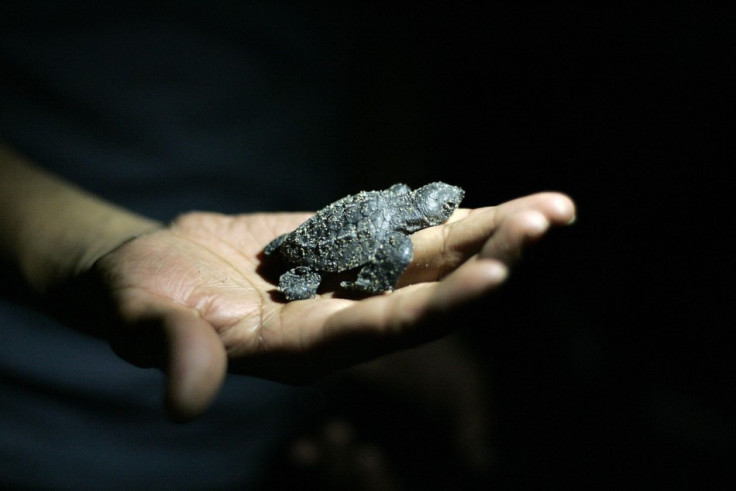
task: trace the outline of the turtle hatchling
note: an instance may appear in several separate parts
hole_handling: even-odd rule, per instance
[[[457,208],[464,196],[463,189],[441,182],[434,182],[412,191],[406,184],[396,184],[383,191],[364,191],[343,198],[325,207],[290,233],[279,236],[266,246],[264,253],[268,256],[278,253],[288,263],[294,267],[279,277],[279,289],[288,301],[314,298],[324,273],[338,273],[360,268],[354,281],[344,281],[339,284],[343,288],[373,294],[392,290],[412,259],[413,249],[409,234],[445,222]]]

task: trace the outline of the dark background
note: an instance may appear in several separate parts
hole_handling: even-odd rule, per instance
[[[544,189],[567,192],[578,204],[577,224],[555,232],[527,253],[502,290],[453,319],[486,365],[495,403],[497,465],[491,475],[467,476],[441,445],[447,437],[415,413],[412,405],[355,397],[356,407],[346,407],[366,438],[377,439],[391,450],[402,476],[417,489],[464,489],[494,485],[498,489],[711,488],[723,481],[735,486],[736,422],[734,415],[733,226],[732,181],[736,67],[736,8],[646,2],[580,6],[521,3],[403,3],[332,2],[313,7],[322,24],[322,39],[343,119],[337,152],[348,157],[326,188],[345,187],[335,197],[361,189],[378,189],[401,180],[413,186],[440,179],[466,188],[465,206],[486,206]],[[283,207],[329,202],[317,189]],[[300,175],[283,176],[275,165],[271,173],[301,185]],[[336,405],[350,406],[350,393]],[[257,186],[282,186],[276,179]],[[174,189],[188,203],[193,197]],[[279,80],[281,90],[293,82]]]
[[[360,123],[344,132],[355,163],[347,171],[367,189],[417,175],[416,185],[437,178],[465,187],[467,206],[489,205],[539,190],[560,190],[572,196],[579,207],[577,224],[553,234],[529,253],[504,290],[457,320],[489,364],[496,391],[498,468],[492,482],[502,488],[619,488],[623,485],[711,488],[717,482],[736,484],[731,457],[736,454],[733,342],[732,179],[736,68],[736,8],[656,4],[585,6],[510,4],[475,6],[455,3],[430,7],[376,6],[357,8],[345,52],[352,63],[347,73],[353,82],[348,106]]]

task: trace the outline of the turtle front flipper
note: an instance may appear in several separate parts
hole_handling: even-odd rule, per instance
[[[354,282],[345,281],[341,282],[341,287],[371,293],[378,293],[393,290],[399,278],[411,261],[413,254],[413,248],[411,240],[408,236],[400,233],[394,233],[389,238],[378,250],[373,260],[365,265],[360,271]]]
[[[288,301],[308,299],[316,296],[316,293],[321,281],[321,276],[316,272],[310,268],[305,266],[298,266],[281,275],[279,279],[279,289]]]

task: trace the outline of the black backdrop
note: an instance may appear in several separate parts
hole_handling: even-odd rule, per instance
[[[736,422],[734,409],[732,214],[736,69],[736,8],[651,4],[591,6],[508,4],[478,7],[459,4],[418,8],[372,6],[355,14],[361,29],[347,46],[354,85],[348,100],[360,123],[346,131],[357,180],[380,187],[388,181],[406,180],[415,185],[438,177],[466,187],[468,206],[487,205],[542,189],[569,192],[579,207],[578,222],[530,251],[504,290],[460,319],[490,365],[497,391],[499,472],[497,482],[502,488],[617,487],[627,484],[707,488],[724,479],[736,485],[730,457],[736,453]]]

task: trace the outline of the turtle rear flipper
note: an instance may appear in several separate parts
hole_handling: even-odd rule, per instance
[[[316,296],[316,293],[321,281],[321,276],[310,268],[305,266],[298,266],[281,275],[279,279],[279,289],[288,301],[308,299]]]

